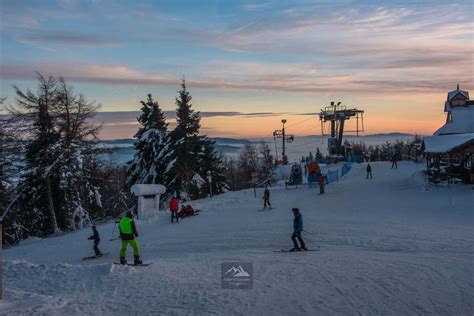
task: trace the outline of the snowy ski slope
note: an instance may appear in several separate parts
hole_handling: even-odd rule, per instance
[[[325,315],[329,314],[364,315],[384,314],[397,315],[439,314],[444,315],[472,315],[474,311],[474,193],[472,186],[458,185],[435,187],[426,187],[419,173],[424,165],[400,161],[398,169],[391,169],[388,162],[372,163],[374,180],[365,180],[365,165],[354,165],[349,174],[338,182],[327,185],[325,195],[317,195],[318,190],[302,187],[285,189],[283,183],[271,188],[271,203],[277,208],[267,212],[257,212],[262,206],[262,188],[255,199],[252,190],[228,193],[213,198],[194,202],[194,207],[204,210],[198,215],[171,225],[167,213],[157,219],[138,223],[139,239],[143,261],[154,262],[149,268],[112,265],[118,259],[119,241],[109,241],[114,224],[107,224],[97,227],[102,236],[101,249],[112,254],[95,260],[81,261],[82,257],[92,255],[92,244],[87,240],[89,229],[53,238],[30,240],[19,246],[4,251],[4,277],[5,301],[0,304],[0,315],[274,315]],[[228,261],[253,262],[254,284],[251,290],[221,290],[221,263]],[[302,253],[276,253],[272,251],[291,247],[292,207],[299,207],[304,217],[305,238],[309,247],[321,246],[321,251]]]

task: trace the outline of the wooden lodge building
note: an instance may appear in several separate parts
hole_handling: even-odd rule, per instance
[[[465,183],[474,183],[474,100],[470,100],[468,91],[460,90],[458,84],[457,89],[448,93],[444,109],[446,113],[446,121],[444,125],[437,130],[434,134],[423,139],[422,148],[426,157],[428,178],[432,182],[437,182],[456,178],[461,180]]]

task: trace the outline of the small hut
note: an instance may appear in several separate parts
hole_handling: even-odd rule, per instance
[[[132,186],[131,191],[138,198],[137,217],[142,218],[151,217],[149,216],[159,212],[160,196],[166,192],[166,188],[162,185],[156,184],[136,184]]]

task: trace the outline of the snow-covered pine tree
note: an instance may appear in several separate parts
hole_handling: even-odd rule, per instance
[[[4,244],[14,244],[19,240],[22,233],[21,227],[18,223],[14,213],[10,212],[11,204],[15,200],[16,192],[14,177],[18,170],[18,169],[14,161],[17,161],[19,143],[14,140],[14,130],[11,118],[7,116],[0,116],[0,221],[3,226],[3,236],[2,240]],[[3,110],[3,104],[6,98],[0,98],[0,110]]]
[[[12,183],[11,179],[13,166],[12,159],[11,155],[9,151],[9,145],[12,141],[10,134],[9,122],[6,116],[0,116],[0,209],[2,213],[5,210],[9,203],[11,198],[12,190]],[[6,99],[4,98],[0,98],[0,107]],[[4,110],[1,106],[0,110]]]
[[[252,178],[251,176],[253,172],[258,172],[259,182],[268,181],[272,181],[273,177],[274,163],[270,148],[263,141],[258,147],[251,143],[244,144],[244,146],[237,159],[226,159],[226,164],[227,164],[225,172],[232,190],[241,190],[252,186]]]
[[[144,184],[164,184],[164,175],[166,168],[166,155],[169,149],[167,128],[168,124],[166,122],[164,114],[160,108],[158,102],[154,100],[151,94],[148,94],[146,101],[141,101],[142,106],[140,115],[137,119],[141,126],[135,136],[136,140],[134,145],[135,151],[133,160],[128,163],[128,182],[130,186],[137,183]]]
[[[54,199],[58,196],[52,193],[58,188],[59,178],[58,172],[52,172],[50,166],[54,164],[60,134],[55,128],[55,119],[54,114],[56,103],[56,80],[52,77],[45,78],[38,73],[38,88],[36,93],[28,89],[25,93],[15,86],[14,87],[16,94],[16,108],[10,109],[11,114],[15,115],[17,127],[25,137],[26,144],[24,158],[24,173],[20,176],[19,189],[20,194],[17,214],[15,216],[27,231],[29,235],[43,235],[59,232]]]
[[[225,174],[225,166],[223,158],[216,150],[214,141],[205,136],[200,136],[200,154],[198,155],[199,159],[199,170],[198,172],[205,181],[205,185],[202,185],[199,189],[199,197],[204,197],[210,194],[209,189],[209,175],[211,179],[212,196],[226,192],[229,188]]]
[[[89,179],[94,186],[99,188],[97,196],[101,202],[101,207],[96,210],[92,210],[93,217],[99,219],[108,216],[116,217],[129,208],[134,199],[133,199],[128,181],[127,170],[127,165],[118,165],[111,163],[106,164],[96,159],[84,160],[84,167],[90,175],[94,175]]]
[[[252,172],[258,172],[259,167],[258,158],[258,150],[253,144],[249,143],[244,145],[244,147],[240,153],[238,163],[238,168],[240,172],[239,179],[240,177],[240,182],[243,187],[247,188],[251,186],[251,176]]]
[[[91,119],[95,114],[97,107],[94,103],[88,102],[83,95],[77,95],[72,92],[72,88],[68,87],[62,78],[58,81],[52,77],[46,78],[38,74],[39,89],[36,93],[29,90],[24,92],[16,87],[16,107],[10,110],[17,120],[16,126],[23,127],[22,133],[25,137],[25,170],[20,179],[19,189],[20,195],[18,206],[17,217],[29,235],[43,236],[75,228],[74,219],[80,209],[83,217],[87,217],[87,208],[97,204],[97,200],[94,196],[95,189],[87,180],[87,176],[82,167],[82,162],[89,153],[91,144],[89,140],[94,139],[99,127],[91,125]]]
[[[200,139],[198,136],[200,125],[200,113],[193,110],[191,102],[192,98],[186,87],[185,79],[183,77],[181,85],[182,89],[178,93],[178,97],[174,100],[177,106],[176,111],[176,118],[177,124],[176,128],[169,133],[171,150],[167,153],[167,166],[165,172],[165,184],[168,195],[176,191],[182,191],[189,192],[193,182],[196,183],[197,178],[196,174],[199,175],[199,169]]]
[[[209,187],[207,178],[209,170],[212,178],[212,182],[213,194],[218,194],[223,192],[227,189],[222,158],[215,152],[215,143],[205,136],[199,136],[200,121],[201,117],[199,112],[194,112],[191,102],[192,98],[186,87],[185,79],[183,77],[178,97],[175,100],[177,106],[176,113],[177,127],[169,133],[172,151],[168,152],[168,165],[166,169],[166,175],[165,184],[167,188],[168,195],[176,191],[184,191],[190,194],[192,198],[206,197],[209,193]]]
[[[273,181],[273,177],[274,163],[270,148],[263,140],[259,145],[259,156],[258,167],[259,177],[261,181]]]
[[[59,205],[58,220],[59,227],[65,229],[73,229],[82,228],[91,221],[88,212],[101,207],[101,201],[97,198],[98,188],[90,182],[91,175],[83,164],[84,160],[91,159],[93,141],[97,140],[97,136],[100,126],[94,125],[91,120],[95,115],[99,106],[93,102],[89,102],[84,95],[74,93],[72,87],[68,86],[62,77],[58,79],[57,98],[56,122],[60,137],[59,141],[61,152],[57,159],[57,168],[60,175],[59,192],[61,200]]]

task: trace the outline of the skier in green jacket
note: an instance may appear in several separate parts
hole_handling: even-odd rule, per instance
[[[133,215],[131,211],[128,211],[126,215],[121,217],[119,224],[120,237],[122,241],[122,246],[120,252],[120,264],[127,264],[126,255],[127,247],[129,243],[133,249],[134,255],[134,265],[143,264],[140,258],[139,247],[137,242],[136,237],[138,237],[138,233],[133,219]]]

